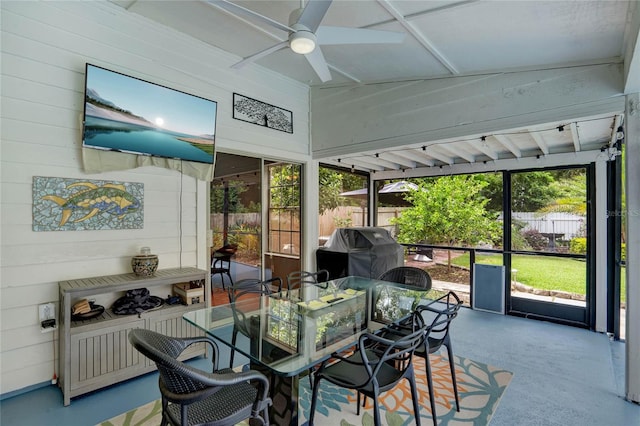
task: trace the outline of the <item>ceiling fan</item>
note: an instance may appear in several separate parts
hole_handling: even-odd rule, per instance
[[[320,24],[333,0],[309,0],[305,6],[292,11],[289,17],[289,24],[285,25],[265,16],[227,0],[211,0],[210,2],[234,14],[247,16],[289,33],[288,39],[266,49],[249,56],[232,66],[237,69],[277,51],[289,47],[294,53],[303,54],[322,82],[332,80],[329,68],[319,45],[364,44],[376,44],[401,43],[405,37],[405,33],[355,28],[322,26]]]

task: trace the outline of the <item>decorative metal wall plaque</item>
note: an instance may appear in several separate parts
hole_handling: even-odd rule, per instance
[[[233,118],[277,130],[289,133],[293,133],[293,121],[292,112],[282,108],[235,93],[233,95]]]
[[[91,230],[142,229],[144,221],[143,203],[144,197],[144,184],[112,181],[92,180],[83,180],[64,178],[34,176],[32,197],[33,201],[33,231],[68,231]]]

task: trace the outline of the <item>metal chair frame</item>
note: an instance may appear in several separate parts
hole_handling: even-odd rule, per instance
[[[332,359],[338,359],[330,364],[328,360],[323,362],[314,374],[312,398],[309,420],[309,426],[313,425],[320,382],[324,379],[338,386],[358,391],[357,414],[360,415],[360,394],[372,398],[374,405],[374,425],[379,426],[381,422],[379,407],[379,393],[393,389],[403,379],[408,379],[410,386],[416,425],[420,426],[419,404],[412,359],[415,350],[424,344],[425,334],[425,326],[419,313],[411,316],[414,326],[414,331],[395,339],[387,339],[367,332],[361,336],[356,350],[348,356],[334,354]]]
[[[274,293],[278,293],[282,291],[282,280],[278,276],[267,280],[251,279],[240,280],[232,286],[228,288],[229,302],[234,303],[244,297],[268,295]],[[232,306],[232,313],[234,317],[234,325],[232,333],[232,346],[230,354],[230,368],[233,368],[235,352],[234,347],[235,347],[238,333],[241,333],[250,338],[255,334],[251,326],[251,318],[247,318],[244,312]]]
[[[450,336],[450,324],[458,314],[462,302],[454,292],[451,291],[427,305],[417,305],[416,310],[426,324],[424,344],[415,351],[414,355],[425,359],[425,371],[429,393],[433,424],[437,426],[437,421],[434,390],[432,380],[432,373],[429,355],[439,351],[442,346],[446,347],[456,405],[456,411],[460,411],[459,397],[455,372],[454,358]],[[382,335],[388,338],[394,338],[393,335],[405,335],[411,331],[409,321],[390,326]]]
[[[287,291],[288,291],[304,287],[306,285],[312,285],[327,289],[327,283],[329,280],[329,271],[322,269],[316,272],[298,271],[292,272],[287,275]]]
[[[130,331],[128,337],[133,347],[156,364],[159,372],[159,386],[162,399],[162,417],[161,426],[172,425],[184,425],[231,426],[248,419],[263,425],[269,425],[269,408],[272,400],[268,397],[269,382],[266,376],[256,371],[235,372],[230,369],[217,370],[218,347],[210,337],[174,338],[150,330],[137,328]],[[212,368],[211,373],[195,368],[176,359],[186,348],[197,343],[205,343],[211,348]]]
[[[389,270],[383,273],[379,278],[380,280],[409,285],[423,289],[429,290],[432,286],[432,280],[427,271],[419,268],[406,266],[401,266]]]
[[[221,277],[222,289],[225,290],[225,284],[224,275],[227,275],[233,287],[234,283],[231,274],[231,257],[236,253],[237,248],[233,246],[224,246],[211,254],[211,268],[210,273],[212,278],[218,273]]]

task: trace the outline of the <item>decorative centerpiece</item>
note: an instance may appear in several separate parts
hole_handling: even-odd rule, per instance
[[[138,276],[148,277],[149,276],[153,276],[156,271],[158,267],[158,256],[156,255],[150,254],[150,247],[142,247],[139,255],[132,256],[131,264],[133,272]]]

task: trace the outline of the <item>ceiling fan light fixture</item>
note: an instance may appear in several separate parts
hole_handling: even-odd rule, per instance
[[[299,54],[309,54],[315,49],[316,45],[316,37],[312,32],[308,31],[298,31],[291,34],[289,38],[289,44],[292,51]]]

